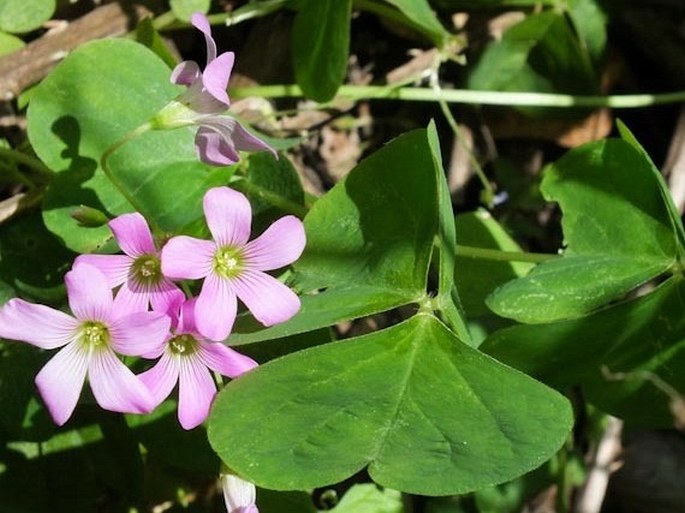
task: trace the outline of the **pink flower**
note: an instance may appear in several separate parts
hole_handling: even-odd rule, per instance
[[[123,214],[112,220],[108,224],[119,246],[126,255],[82,255],[76,258],[75,264],[86,263],[99,269],[107,278],[110,288],[121,286],[114,301],[114,307],[117,312],[124,313],[147,311],[150,303],[155,311],[166,312],[171,305],[183,300],[186,296],[180,289],[161,273],[159,256],[149,228],[143,216],[138,213]]]
[[[159,345],[168,334],[170,323],[169,316],[154,312],[140,312],[120,317],[114,313],[112,295],[105,276],[98,269],[86,264],[75,265],[65,277],[69,303],[73,316],[46,306],[31,304],[20,299],[12,299],[0,309],[0,337],[22,341],[46,349],[63,348],[41,369],[35,380],[39,391],[54,421],[62,426],[70,417],[74,410],[87,374],[94,397],[100,406],[111,411],[133,413],[148,413],[153,407],[152,396],[142,382],[119,360],[114,351],[128,355],[140,355]]]
[[[192,16],[192,24],[204,34],[207,51],[207,64],[203,72],[195,61],[184,61],[177,65],[171,75],[171,83],[187,86],[187,90],[161,110],[151,121],[151,128],[156,129],[167,129],[190,125],[199,125],[195,140],[196,149],[201,160],[214,165],[230,165],[240,160],[238,150],[252,151],[269,150],[277,157],[277,152],[266,143],[249,132],[235,119],[224,114],[231,102],[226,91],[234,62],[234,52],[225,52],[217,56],[216,45],[211,35],[211,29],[207,19],[203,14],[197,13]]]
[[[217,341],[225,339],[230,334],[236,315],[238,297],[248,308],[258,321],[268,326],[283,322],[291,318],[301,308],[298,296],[282,283],[264,272],[280,268],[293,262],[299,257],[305,246],[305,234],[302,222],[294,216],[286,216],[277,220],[259,237],[249,243],[252,215],[250,203],[244,195],[226,187],[218,187],[209,190],[204,197],[203,206],[206,219],[214,241],[207,241],[185,236],[174,237],[167,242],[161,253],[162,273],[174,279],[205,279],[198,298],[195,316],[199,332],[208,339]]]
[[[227,469],[220,474],[220,479],[224,496],[227,513],[260,513],[256,505],[256,489],[254,484],[241,478]]]
[[[220,343],[207,342],[197,331],[194,317],[195,299],[183,303],[179,314],[174,313],[174,332],[150,353],[144,356],[152,358],[161,357],[155,366],[139,376],[151,392],[155,407],[169,396],[177,382],[179,383],[178,419],[184,429],[191,429],[199,425],[207,418],[211,404],[217,390],[210,370],[234,378],[258,365],[255,361]]]

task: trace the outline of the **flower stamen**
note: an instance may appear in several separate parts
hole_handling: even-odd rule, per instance
[[[109,332],[107,327],[102,323],[95,321],[88,321],[83,323],[80,337],[82,344],[87,348],[94,348],[106,347],[109,343]]]
[[[223,278],[233,278],[239,275],[244,268],[243,258],[239,248],[229,247],[222,247],[216,251],[213,261],[215,272]]]
[[[137,258],[133,263],[131,267],[131,274],[135,282],[139,284],[150,286],[156,285],[161,281],[162,277],[160,259],[155,255],[147,254]]]
[[[186,356],[192,354],[196,351],[198,342],[192,335],[188,334],[183,334],[172,337],[169,341],[169,347],[172,352],[177,355],[182,355]]]

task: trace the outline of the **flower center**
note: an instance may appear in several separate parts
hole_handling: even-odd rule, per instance
[[[242,255],[239,248],[232,247],[222,247],[217,250],[214,256],[213,263],[214,271],[223,278],[233,278],[239,275],[244,268],[244,264]]]
[[[182,334],[175,336],[169,340],[169,346],[172,353],[179,355],[187,355],[191,354],[195,352],[197,347],[197,342],[195,338],[191,335],[187,334]]]
[[[109,345],[109,332],[107,327],[100,322],[94,321],[88,321],[82,324],[81,335],[80,339],[83,345],[89,348],[94,349]]]
[[[136,258],[131,267],[131,271],[134,281],[140,284],[147,285],[155,285],[159,283],[162,278],[160,260],[156,255],[148,254]]]

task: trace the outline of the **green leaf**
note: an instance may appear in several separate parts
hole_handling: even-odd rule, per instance
[[[671,223],[672,228],[677,235],[679,242],[679,249],[680,257],[683,258],[685,251],[685,229],[681,220],[681,216],[674,202],[668,185],[662,174],[653,162],[648,154],[640,144],[632,133],[628,128],[621,120],[617,120],[617,127],[622,139],[629,144],[642,155],[642,157],[651,169],[652,173],[656,180],[663,200],[667,208]]]
[[[353,485],[345,494],[337,505],[329,511],[332,513],[404,513],[404,508],[401,493],[395,490],[387,489],[379,489],[376,485],[369,483]]]
[[[493,261],[480,258],[457,256],[455,260],[454,280],[462,294],[464,307],[469,317],[474,318],[484,316],[490,313],[485,303],[486,297],[497,287],[508,281],[524,276],[531,268],[532,264],[521,262]],[[522,251],[521,247],[512,239],[504,229],[486,210],[481,209],[477,211],[461,214],[456,217],[455,221],[460,244],[482,248],[513,252],[518,252]]]
[[[601,7],[601,3],[596,0],[567,0],[568,6],[568,14],[580,38],[594,62],[599,61],[603,55],[606,44],[607,34],[607,15]]]
[[[428,127],[428,139],[434,163],[438,193],[438,212],[439,222],[438,237],[440,245],[438,294],[436,299],[439,310],[444,317],[447,325],[454,330],[456,334],[464,340],[470,343],[471,339],[464,317],[461,300],[454,279],[455,272],[456,242],[456,235],[453,209],[445,172],[442,166],[442,157],[435,123],[431,121]]]
[[[598,87],[596,77],[586,50],[581,46],[567,20],[564,16],[551,10],[529,16],[506,31],[502,39],[489,45],[469,76],[468,88],[479,90],[557,92],[576,94],[592,94],[597,92]]]
[[[428,267],[433,241],[437,232],[436,209],[436,175],[434,155],[425,130],[416,130],[398,138],[363,161],[313,206],[304,221],[307,235],[307,244],[303,255],[295,264],[295,286],[302,291],[325,289],[314,294],[302,296],[302,308],[292,320],[269,328],[238,322],[230,344],[246,344],[298,334],[329,326],[338,322],[383,312],[424,298]]]
[[[609,413],[641,425],[668,427],[673,425],[673,415],[670,409],[671,397],[654,383],[659,378],[677,390],[685,390],[685,375],[681,370],[685,365],[685,283],[681,277],[673,277],[649,294],[579,319],[540,325],[522,325],[498,331],[480,347],[491,355],[556,387],[563,388],[575,385],[581,386],[587,399]],[[627,373],[613,378],[602,373],[603,366],[611,373]]]
[[[427,270],[433,239],[436,233],[436,189],[433,157],[427,139],[425,130],[415,130],[399,137],[363,161],[312,207],[305,219],[307,246],[302,257],[295,265],[298,286],[304,290],[336,286],[345,287],[358,284],[394,290],[414,299],[424,294]]]
[[[331,325],[336,322],[369,315],[421,300],[425,297],[426,279],[433,241],[437,232],[435,175],[433,155],[424,130],[416,130],[398,138],[363,161],[311,208],[304,221],[308,244],[301,258],[295,265],[295,287],[304,292],[320,289],[327,289],[302,298],[303,308],[291,321],[252,334],[248,338],[251,342],[291,335]]]
[[[32,0],[28,2],[24,0],[0,0],[0,30],[13,33],[24,33],[39,28],[42,24],[50,19],[55,10],[55,0]]]
[[[182,90],[169,83],[169,68],[153,53],[142,45],[122,39],[108,39],[89,43],[75,50],[40,84],[32,97],[28,112],[29,138],[37,154],[57,175],[46,191],[43,208],[46,226],[61,238],[68,247],[79,252],[92,252],[110,238],[108,227],[90,228],[80,226],[69,216],[74,208],[84,205],[106,212],[111,216],[133,210],[99,168],[99,160],[105,150],[129,132],[145,122]],[[209,187],[226,183],[233,168],[211,168],[199,162],[195,154],[192,128],[182,128],[177,130],[148,132],[126,144],[112,155],[109,162],[113,172],[140,204],[143,214],[163,231],[173,232],[202,218],[201,198]]]
[[[172,10],[176,18],[185,21],[190,21],[192,15],[197,12],[205,14],[209,11],[211,0],[170,0],[169,3]]]
[[[399,10],[414,24],[422,31],[429,35],[436,45],[440,47],[450,35],[449,33],[440,22],[436,16],[427,0],[384,0],[391,4]]]
[[[319,102],[324,102],[332,99],[345,78],[349,48],[349,35],[352,0],[302,0],[293,25],[292,44],[293,60],[296,80],[306,96]]]
[[[538,265],[525,277],[507,284],[496,290],[488,300],[488,305],[499,315],[530,323],[544,322],[580,316],[624,295],[641,284],[667,271],[675,263],[679,249],[673,226],[651,163],[642,153],[623,140],[610,139],[589,143],[571,151],[547,169],[542,186],[546,199],[559,202],[564,214],[562,224],[567,248],[563,257]]]
[[[426,495],[459,494],[513,478],[545,462],[565,440],[573,420],[568,401],[541,384],[489,358],[465,344],[432,315],[420,313],[405,322],[373,334],[300,351],[272,361],[231,382],[216,398],[210,419],[208,435],[214,449],[230,468],[263,487],[278,489],[305,489],[339,482],[366,467],[376,483],[401,491]]]
[[[11,53],[25,46],[24,42],[16,36],[2,32],[0,32],[0,55],[3,55]]]

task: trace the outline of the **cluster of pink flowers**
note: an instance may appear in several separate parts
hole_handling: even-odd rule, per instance
[[[145,218],[138,213],[126,214],[111,220],[109,226],[124,255],[80,255],[65,277],[69,306],[73,315],[42,305],[31,304],[21,299],[11,299],[0,310],[0,337],[26,342],[44,349],[62,348],[40,371],[36,378],[37,387],[54,421],[61,426],[71,417],[87,376],[95,400],[103,409],[128,413],[148,413],[167,398],[178,382],[178,418],[184,429],[193,429],[205,420],[217,390],[211,371],[233,378],[257,366],[256,362],[221,343],[230,335],[235,318],[238,297],[261,323],[268,326],[288,320],[300,309],[299,298],[289,288],[265,272],[284,267],[297,259],[304,249],[305,235],[302,222],[292,215],[278,220],[256,239],[249,241],[252,215],[250,204],[245,195],[225,187],[216,187],[205,193],[203,207],[213,241],[181,236],[173,237],[158,251]],[[116,354],[159,360],[150,369],[135,376]],[[198,298],[188,298],[172,280],[204,280]]]

